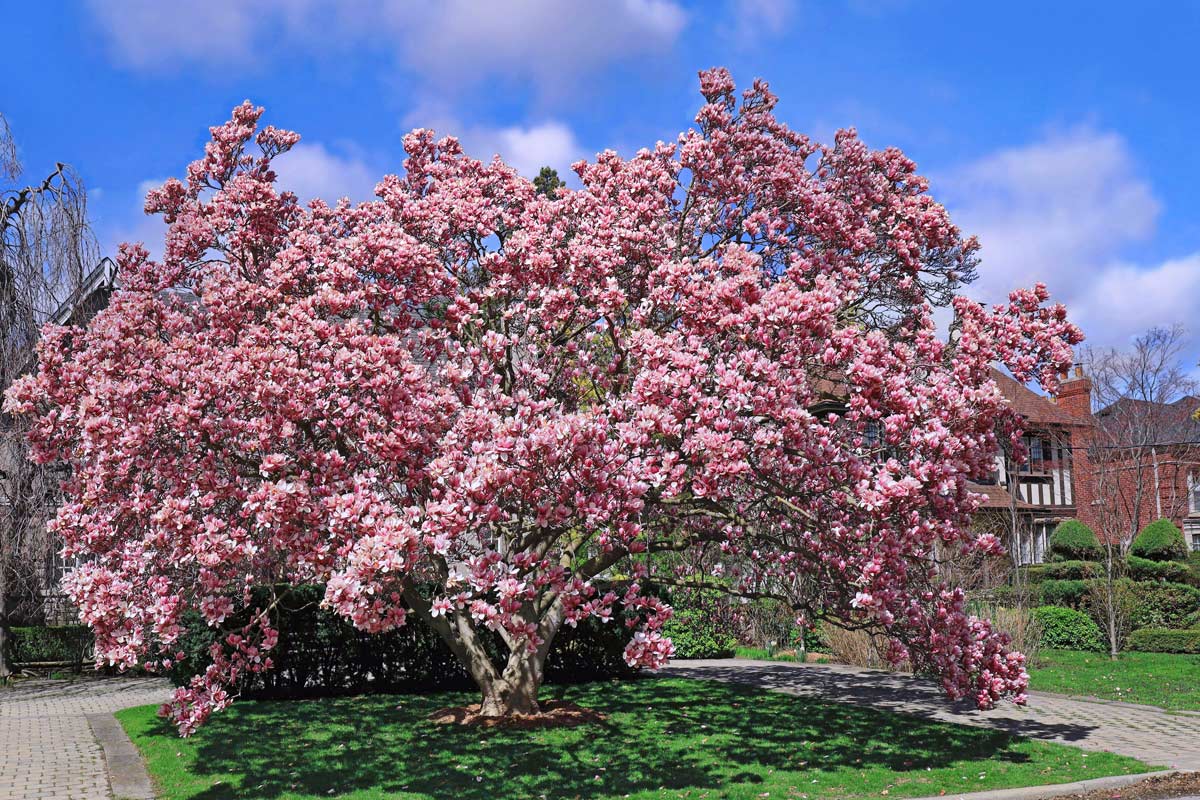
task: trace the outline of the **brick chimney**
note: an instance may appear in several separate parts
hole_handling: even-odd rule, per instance
[[[1092,381],[1084,374],[1082,366],[1077,364],[1074,368],[1074,374],[1062,379],[1056,398],[1057,404],[1068,413],[1075,417],[1086,418],[1092,416],[1091,399]]]

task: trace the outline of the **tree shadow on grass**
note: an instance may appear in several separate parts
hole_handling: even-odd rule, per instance
[[[823,770],[884,768],[894,772],[933,770],[959,761],[1022,761],[1029,757],[1012,749],[1015,739],[1004,732],[953,725],[717,683],[676,679],[632,681],[568,687],[550,692],[610,715],[605,723],[580,727],[532,731],[482,729],[429,723],[425,717],[436,708],[473,699],[468,695],[373,696],[312,701],[242,702],[214,718],[191,740],[197,756],[193,770],[201,775],[242,775],[240,795],[266,799],[288,794],[332,796],[357,790],[374,791],[383,796],[405,792],[466,800],[546,796],[592,798],[618,796],[650,789],[710,789],[763,782],[766,770]],[[223,784],[194,796],[193,800],[229,798],[230,787]],[[175,735],[165,724],[155,734]]]

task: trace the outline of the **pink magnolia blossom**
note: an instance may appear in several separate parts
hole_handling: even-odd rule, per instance
[[[731,590],[784,597],[804,621],[826,617],[875,626],[893,640],[888,656],[938,673],[948,693],[989,705],[1026,687],[1023,659],[1001,634],[965,611],[963,592],[941,584],[933,554],[940,548],[997,549],[968,529],[977,502],[966,481],[990,470],[999,436],[1019,437],[1019,426],[988,372],[994,362],[1051,390],[1081,335],[1041,286],[1014,292],[1008,304],[986,308],[953,294],[975,268],[975,241],[962,238],[909,159],[895,149],[871,151],[849,130],[824,147],[790,130],[774,117],[775,98],[761,80],[737,98],[727,71],[701,73],[704,101],[693,129],[624,160],[611,150],[574,166],[581,188],[545,197],[507,165],[467,158],[456,140],[418,129],[406,136],[404,171],[381,179],[371,203],[303,206],[275,186],[272,159],[299,141],[295,134],[258,125],[262,110],[245,103],[213,133],[203,158],[147,196],[146,208],[168,223],[163,260],[154,262],[139,244],[121,247],[122,289],[86,329],[47,327],[36,372],[8,392],[7,409],[32,416],[35,457],[72,466],[54,529],[86,563],[69,577],[68,589],[97,638],[97,658],[113,664],[172,663],[188,608],[221,627],[258,584],[324,582],[326,605],[367,631],[387,631],[415,614],[438,631],[481,687],[485,713],[534,708],[546,653],[561,625],[616,615],[631,629],[628,663],[657,668],[674,652],[661,630],[671,608],[641,590],[659,552],[682,551]],[[185,735],[232,699],[227,687],[244,671],[268,669],[275,637],[264,609],[251,609],[251,623],[214,646],[215,663],[165,707]],[[481,628],[497,631],[512,652],[503,670],[475,654]],[[950,342],[935,330],[933,307],[952,303],[957,318]]]

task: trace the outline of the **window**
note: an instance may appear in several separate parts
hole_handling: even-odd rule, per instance
[[[875,420],[870,420],[865,424],[864,435],[864,445],[870,449],[878,448],[882,441],[880,423]]]
[[[1188,476],[1188,483],[1189,509],[1190,513],[1196,514],[1200,513],[1200,475],[1191,472]]]
[[[1037,523],[1031,528],[1025,528],[1018,533],[1017,548],[1017,555],[1020,566],[1044,563],[1047,550],[1049,534],[1051,526],[1045,523]]]
[[[1020,472],[1043,472],[1046,468],[1045,461],[1050,452],[1049,443],[1040,438],[1024,437],[1023,441],[1027,454],[1027,458],[1020,468]]]

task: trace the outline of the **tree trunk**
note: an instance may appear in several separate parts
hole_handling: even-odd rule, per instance
[[[510,654],[508,662],[501,677],[486,687],[481,686],[482,698],[480,714],[485,717],[501,717],[513,714],[539,714],[538,693],[542,682],[544,659],[522,647]]]
[[[7,557],[0,547],[0,684],[7,683],[11,674],[11,667],[9,663],[9,626],[7,602]]]
[[[476,684],[481,694],[480,716],[496,718],[512,714],[539,714],[538,694],[544,675],[544,664],[552,643],[561,626],[563,615],[561,602],[555,601],[539,622],[538,631],[543,643],[532,653],[523,642],[513,643],[504,669],[499,673],[481,642],[481,631],[476,628],[468,615],[431,616],[429,603],[411,587],[405,589],[405,598],[412,610],[439,634]]]

